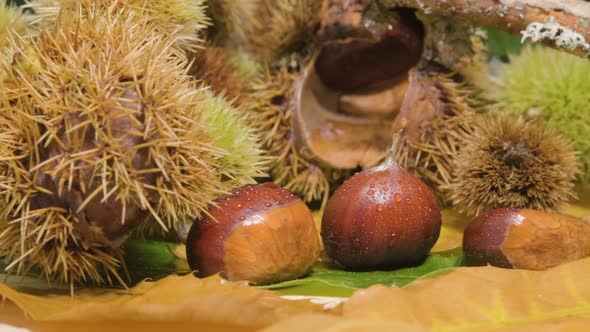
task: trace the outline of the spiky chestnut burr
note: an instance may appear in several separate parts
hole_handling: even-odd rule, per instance
[[[380,166],[355,174],[339,187],[328,202],[323,215],[321,235],[327,254],[338,262],[350,268],[389,268],[418,262],[425,257],[438,239],[441,226],[441,217],[436,199],[430,188],[417,178],[405,170],[390,156]]]
[[[236,31],[242,28],[241,27],[247,24],[251,24],[250,18],[253,17],[253,13],[259,1],[260,0],[248,0],[236,2],[229,0],[209,0],[207,3],[207,9],[206,14],[211,18],[212,24],[208,27],[207,34],[207,40],[217,45],[240,44],[240,33]]]
[[[585,182],[590,181],[590,142],[587,138],[588,128],[590,128],[590,96],[586,93],[590,87],[590,83],[586,78],[590,73],[590,62],[586,59],[540,46],[526,48],[518,55],[511,56],[509,64],[505,65],[496,82],[497,84],[491,91],[498,103],[494,110],[499,113],[525,117],[535,121],[544,128],[551,128],[572,141],[574,149],[579,152],[579,159],[581,163],[580,179]]]
[[[301,47],[314,38],[313,34],[319,24],[325,1],[307,0],[246,0],[237,2],[229,0],[215,0],[210,2],[214,19],[217,24],[218,31],[222,36],[212,37],[216,39],[228,39],[230,43],[241,47],[267,61],[275,62],[283,57],[302,51]]]
[[[463,241],[463,248],[466,264],[472,266],[485,265],[490,264],[498,267],[537,270],[544,270],[560,264],[590,256],[590,224],[579,219],[562,215],[527,209],[503,208],[487,212],[474,219],[465,230]]]
[[[376,73],[386,72],[393,77],[371,79],[365,82],[371,88],[343,93],[327,86],[318,77],[318,54],[332,54],[326,50],[332,45],[348,45],[349,37],[365,35],[371,37],[366,46],[384,50],[383,54],[404,53],[407,49],[389,49],[388,45],[415,45],[408,54],[418,54],[407,61],[414,64],[422,57],[444,60],[445,65],[460,69],[473,67],[475,55],[481,53],[474,49],[466,24],[457,29],[448,29],[454,25],[442,18],[435,20],[426,15],[416,14],[424,27],[424,41],[420,42],[421,28],[413,13],[397,9],[388,14],[380,13],[382,7],[370,1],[334,1],[326,1],[327,11],[321,13],[320,31],[309,27],[298,34],[315,36],[298,45],[292,44],[288,48],[300,51],[270,57],[266,75],[250,84],[252,105],[243,108],[254,114],[261,131],[269,134],[264,143],[269,156],[278,159],[270,168],[276,182],[303,196],[306,201],[328,196],[329,188],[343,179],[356,167],[373,167],[383,158],[391,141],[391,124],[401,108],[408,89],[408,64],[395,69],[396,74],[372,67]],[[439,104],[461,108],[475,108],[467,102],[473,91],[457,81],[449,80],[449,101],[446,92],[433,96],[442,98]],[[415,144],[416,149],[407,153],[408,167],[429,169],[423,173],[428,173],[441,182],[428,154],[434,151],[428,144]],[[240,19],[251,16],[257,1],[248,1],[232,4],[226,1],[217,1],[223,3],[231,13]],[[396,24],[390,29],[388,19],[403,11],[411,23],[393,20]],[[364,48],[348,50],[344,47],[347,58],[362,57]],[[258,36],[275,27],[269,24],[251,35]],[[421,91],[421,82],[415,81],[414,91]],[[436,111],[454,113],[445,107]],[[240,43],[230,43],[231,47],[240,48]],[[437,80],[423,87],[437,86]],[[358,74],[361,70],[353,67],[352,71]],[[421,123],[429,124],[430,117]],[[423,54],[420,45],[425,45]],[[373,64],[380,67],[382,62]]]
[[[471,120],[476,114],[482,112],[483,102],[477,97],[478,90],[466,82],[462,76],[443,67],[437,63],[429,62],[421,65],[411,70],[409,76],[409,86],[400,111],[393,124],[394,131],[401,131],[401,135],[397,136],[399,147],[396,153],[396,160],[406,169],[417,176],[436,189],[438,193],[444,193],[441,187],[452,181],[453,163],[461,146],[460,140],[464,133],[470,132]],[[443,194],[444,201],[449,199]]]
[[[480,84],[484,81],[482,73],[485,66],[485,48],[479,37],[473,36],[474,28],[463,22],[456,22],[443,17],[434,17],[417,11],[415,14],[419,22],[414,21],[411,11],[391,7],[389,12],[398,12],[402,19],[397,21],[393,27],[402,47],[396,51],[420,55],[423,61],[393,82],[394,89],[389,89],[387,98],[383,99],[381,94],[365,94],[375,103],[379,98],[390,102],[389,113],[383,112],[376,115],[374,111],[386,103],[371,104],[367,98],[359,99],[359,94],[343,95],[340,100],[340,113],[351,114],[357,117],[387,119],[394,117],[393,132],[402,131],[396,157],[403,167],[416,174],[441,194],[440,186],[448,183],[452,169],[451,162],[459,147],[455,138],[464,132],[471,116],[481,110],[486,102],[479,98],[480,91],[474,84]],[[376,10],[383,11],[383,7],[369,1],[348,2],[344,1],[332,1],[341,3],[343,8],[352,6],[347,24],[353,26],[372,16],[366,13]],[[414,44],[424,45],[424,49],[419,52],[408,39],[421,37],[423,41]],[[367,135],[366,132],[374,131],[376,137],[387,137],[365,126],[357,135]],[[372,145],[377,151],[382,142],[376,139]],[[305,145],[313,150],[313,145],[308,141]],[[330,153],[322,151],[321,156],[330,156]],[[341,15],[336,15],[336,20],[343,20]],[[363,24],[374,29],[373,24]],[[340,149],[341,143],[335,150]],[[383,22],[382,18],[376,22]]]
[[[206,13],[206,0],[130,0],[122,1],[100,0],[96,1],[60,0],[32,0],[25,7],[34,11],[36,18],[34,22],[44,28],[51,28],[56,21],[66,19],[70,16],[75,17],[77,8],[83,7],[88,10],[105,11],[121,8],[126,8],[137,19],[135,23],[143,24],[145,20],[160,34],[168,38],[172,37],[176,48],[180,52],[176,55],[181,55],[184,50],[197,50],[203,43],[202,32],[210,23]]]
[[[116,270],[120,262],[119,247],[133,227],[143,222],[149,216],[165,229],[204,213],[209,202],[232,186],[253,179],[239,179],[245,173],[235,174],[229,169],[222,175],[220,171],[227,152],[218,146],[218,138],[206,130],[206,121],[218,122],[204,115],[202,105],[212,98],[184,73],[189,63],[171,53],[170,48],[176,41],[173,35],[166,39],[153,30],[148,20],[141,24],[132,9],[116,6],[105,12],[105,8],[80,6],[76,16],[57,21],[52,31],[42,31],[35,40],[18,42],[11,46],[12,50],[32,49],[40,61],[38,71],[22,70],[16,64],[8,73],[6,95],[11,105],[2,105],[2,132],[9,136],[2,142],[3,156],[0,165],[2,188],[0,192],[5,203],[0,212],[0,256],[9,263],[8,270],[24,274],[31,266],[38,266],[49,278],[72,284],[79,281],[112,282],[114,278],[121,282]]]
[[[262,138],[262,145],[270,159],[269,172],[276,183],[299,195],[307,202],[315,200],[327,200],[331,184],[343,179],[349,171],[327,167],[317,160],[312,154],[298,150],[293,132],[292,125],[296,105],[292,101],[298,72],[291,72],[287,66],[276,70],[267,69],[264,75],[250,85],[252,90],[249,96],[249,101],[245,108],[253,118],[254,123]]]
[[[15,7],[0,5],[0,46],[6,46],[11,38],[10,35],[14,33],[17,36],[21,36],[26,34],[29,29],[27,17],[21,9]]]
[[[217,95],[222,95],[227,99],[231,101],[234,106],[238,107],[251,102],[248,97],[250,90],[251,82],[258,80],[263,73],[263,65],[253,59],[253,57],[244,51],[232,50],[207,43],[203,49],[193,52],[190,56],[192,63],[188,73],[208,87]],[[244,111],[245,116],[249,113]],[[248,104],[242,107],[247,108]]]
[[[201,100],[199,104],[199,117],[203,126],[202,131],[212,139],[212,147],[217,148],[220,157],[212,166],[216,176],[220,179],[223,188],[227,191],[233,188],[241,186],[247,183],[254,183],[256,178],[263,178],[268,176],[267,171],[270,160],[263,155],[259,134],[253,125],[251,120],[241,114],[241,110],[233,107],[231,102],[223,97],[214,95],[208,86],[201,90]],[[154,223],[148,223],[141,226],[135,234],[140,237],[153,239],[172,236],[174,238],[173,234],[166,234],[165,229]],[[186,240],[189,227],[192,223],[191,215],[185,215],[191,219],[174,225],[175,231],[182,241]]]
[[[482,115],[473,119],[472,133],[466,133],[460,141],[461,149],[455,159],[452,180],[445,188],[451,201],[459,210],[472,215],[477,215],[484,211],[502,207],[525,208],[539,210],[553,210],[575,196],[574,187],[578,166],[575,153],[570,142],[553,131],[540,129],[534,124],[519,118]]]
[[[271,173],[278,183],[303,196],[306,201],[320,198],[327,199],[330,185],[340,181],[356,168],[373,166],[382,158],[390,141],[392,114],[398,108],[404,92],[405,78],[389,77],[392,81],[399,83],[400,89],[386,87],[387,92],[383,94],[370,92],[375,99],[389,101],[383,111],[373,113],[365,120],[364,108],[372,108],[376,103],[362,95],[341,97],[337,91],[325,86],[318,77],[316,60],[319,56],[317,52],[309,59],[300,58],[297,62],[270,68],[264,78],[251,85],[253,104],[248,108],[255,112],[259,120],[269,135],[265,143],[270,155],[278,159],[271,167]],[[379,22],[375,27],[375,34],[384,34],[386,22]],[[360,109],[362,114],[351,114]]]
[[[198,271],[200,276],[207,276],[218,273],[230,280],[245,280],[258,284],[264,284],[297,278],[309,271],[318,258],[320,250],[319,237],[310,210],[298,197],[272,183],[249,185],[233,190],[231,194],[218,198],[210,208],[206,217],[196,220],[191,228],[187,241],[187,257],[191,268]]]
[[[263,152],[260,143],[260,134],[252,124],[252,120],[241,114],[241,110],[233,107],[231,102],[222,96],[216,96],[210,90],[206,89],[202,91],[202,98],[199,104],[200,112],[199,117],[204,125],[204,132],[213,139],[213,146],[219,149],[221,158],[215,163],[217,175],[223,179],[224,186],[228,189],[241,186],[247,183],[255,183],[254,179],[267,176],[266,171],[268,167],[269,159],[262,156]]]
[[[4,49],[9,43],[11,38],[16,38],[17,40],[20,36],[24,36],[28,34],[30,28],[25,14],[17,8],[13,7],[5,6],[1,3],[0,8],[0,103],[3,99],[2,97],[5,72],[10,69],[8,67],[12,60],[9,54],[4,53]]]

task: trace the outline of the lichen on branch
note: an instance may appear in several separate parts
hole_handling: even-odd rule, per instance
[[[381,5],[388,8],[403,7],[415,8],[428,15],[452,16],[469,22],[473,24],[499,29],[515,34],[519,34],[534,41],[542,42],[550,46],[581,56],[586,56],[590,50],[590,3],[576,0],[486,0],[477,1],[463,0],[378,0]]]
[[[581,48],[586,51],[590,51],[590,43],[587,42],[583,35],[573,30],[559,24],[553,16],[549,16],[544,23],[534,22],[528,25],[526,30],[522,31],[522,37],[521,42],[525,42],[528,38],[533,42],[548,40],[554,41],[555,45],[560,48],[568,50],[574,50]]]

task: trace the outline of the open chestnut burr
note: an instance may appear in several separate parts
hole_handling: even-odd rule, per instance
[[[423,50],[424,28],[412,10],[403,9],[384,13],[373,6],[359,5],[334,5],[327,11],[320,36],[320,44],[309,62],[303,66],[300,77],[295,83],[295,111],[292,119],[297,144],[310,152],[321,164],[340,169],[350,169],[373,166],[382,159],[391,143],[392,124],[401,107],[408,85],[408,71],[419,62]]]
[[[269,173],[276,183],[298,194],[306,201],[326,200],[334,186],[344,180],[355,170],[373,167],[383,160],[391,143],[395,119],[402,113],[412,113],[414,96],[427,95],[418,102],[425,104],[419,109],[432,108],[433,112],[412,117],[426,124],[455,106],[446,99],[456,97],[456,93],[447,93],[445,84],[438,84],[441,79],[449,82],[448,72],[458,72],[473,65],[480,50],[472,46],[473,29],[468,24],[422,14],[417,10],[400,7],[384,8],[381,1],[363,0],[326,0],[322,1],[282,1],[285,5],[275,10],[265,1],[243,17],[259,14],[264,31],[254,23],[244,27],[229,23],[229,31],[259,31],[262,37],[258,38],[256,33],[248,33],[259,47],[249,50],[264,60],[264,73],[260,80],[247,80],[249,93],[244,109],[257,119],[262,133],[266,133],[262,140],[267,154],[272,157]],[[437,71],[431,76],[431,61],[448,70],[444,73]],[[231,45],[241,45],[245,42],[238,35],[235,39],[229,39]],[[417,91],[408,99],[409,90]],[[461,94],[456,102],[465,100]],[[417,131],[422,131],[422,126],[416,125]],[[405,128],[408,133],[415,129]]]
[[[445,83],[439,84],[440,79],[447,80],[449,72],[458,71],[474,65],[477,52],[473,50],[467,24],[457,22],[452,30],[446,21],[424,16],[412,9],[400,8],[385,10],[375,1],[344,1],[332,0],[324,14],[314,50],[309,58],[303,62],[294,82],[294,94],[292,118],[293,137],[297,148],[319,165],[327,168],[346,169],[368,168],[376,165],[383,159],[392,143],[392,133],[404,128],[404,134],[416,137],[421,135],[423,124],[452,111],[455,93],[447,93]],[[421,110],[410,116],[414,127],[400,128],[400,115],[407,117],[415,107]],[[425,97],[415,101],[417,95]]]

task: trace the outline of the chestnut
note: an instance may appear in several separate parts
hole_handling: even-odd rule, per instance
[[[208,210],[207,216],[194,222],[189,232],[186,245],[188,262],[192,269],[198,271],[199,276],[203,277],[219,273],[228,280],[245,280],[257,284],[265,284],[297,278],[307,273],[319,257],[320,249],[319,236],[311,212],[302,200],[288,191],[272,183],[243,186],[217,199]]]
[[[407,72],[418,63],[422,55],[424,35],[424,27],[415,15],[414,11],[402,8],[389,12],[384,18],[381,14],[371,18],[366,17],[359,21],[357,25],[344,27],[340,24],[331,26],[327,35],[333,35],[334,39],[326,37],[316,61],[315,65],[319,78],[327,87],[348,93],[371,87],[402,76],[407,76]]]
[[[402,168],[393,158],[389,157],[382,165],[356,174],[338,188],[328,202],[323,215],[321,234],[326,252],[333,259],[344,266],[357,269],[380,268],[389,268],[418,262],[424,259],[437,240],[440,232],[441,224],[441,215],[435,196],[429,187],[420,180]]]
[[[544,270],[566,262],[590,256],[590,225],[582,220],[575,218],[558,214],[526,209],[503,208],[489,211],[477,217],[469,224],[464,233],[463,245],[465,264],[471,266],[491,265],[499,267],[535,270]]]

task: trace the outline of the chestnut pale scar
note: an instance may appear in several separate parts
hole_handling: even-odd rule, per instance
[[[522,210],[515,218],[523,218],[522,222],[515,221],[511,223],[509,234],[502,246],[502,251],[515,267],[534,270],[542,270],[584,257],[590,256],[590,225],[581,220],[571,217],[532,210]]]
[[[256,280],[260,283],[270,283],[275,281],[289,279],[289,276],[304,274],[310,269],[319,253],[320,249],[319,237],[312,218],[302,201],[296,201],[281,207],[250,216],[243,222],[235,227],[225,243],[225,273],[230,280]],[[308,247],[303,251],[301,247]]]

